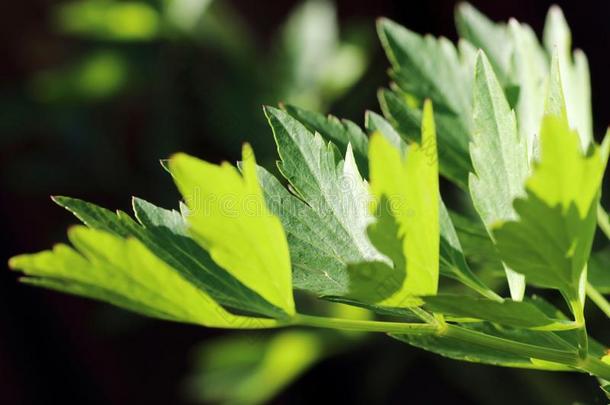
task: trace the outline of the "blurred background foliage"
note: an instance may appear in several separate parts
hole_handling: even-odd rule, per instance
[[[374,18],[383,14],[417,31],[455,38],[452,17],[455,0],[422,2],[301,0],[257,2],[242,0],[83,0],[54,2],[34,0],[25,4],[4,2],[0,32],[5,33],[0,96],[0,214],[2,259],[20,252],[41,250],[64,238],[64,229],[75,220],[47,199],[50,194],[74,195],[112,208],[128,209],[131,194],[171,207],[179,197],[158,162],[179,149],[212,161],[237,160],[242,141],[252,142],[260,162],[272,170],[277,156],[260,105],[286,103],[347,118],[362,124],[365,109],[377,110],[376,89],[386,83],[386,66],[374,30]],[[415,403],[559,404],[588,401],[598,389],[586,376],[497,369],[445,360],[380,336],[299,329],[274,332],[220,332],[144,319],[103,305],[17,285],[15,275],[0,271],[0,404],[60,403],[308,403],[312,401],[404,403],[406,395]],[[610,31],[606,21],[610,6],[585,1],[561,4],[573,28],[576,45],[585,49],[591,61],[596,128],[600,129],[609,122],[610,104],[602,91],[610,85],[607,41]],[[505,20],[511,16],[530,23],[539,32],[550,2],[541,0],[517,7],[513,2],[473,2],[491,18]],[[341,316],[363,318],[369,313],[341,305],[328,307],[305,300],[300,303],[315,311],[341,311]]]

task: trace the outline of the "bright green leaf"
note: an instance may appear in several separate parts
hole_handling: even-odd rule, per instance
[[[70,230],[69,237],[76,250],[61,244],[51,250],[29,255],[18,256],[11,259],[10,266],[14,269],[18,269],[28,276],[24,281],[32,284],[105,301],[145,315],[182,322],[194,323],[212,327],[243,328],[257,328],[275,326],[277,321],[231,315],[217,304],[210,297],[187,281],[177,272],[155,256],[142,244],[134,239],[123,239],[103,231],[77,226]]]
[[[282,316],[283,311],[272,305],[216,264],[205,250],[187,235],[187,224],[183,216],[176,211],[163,209],[137,198],[133,200],[134,211],[140,224],[136,223],[126,214],[122,212],[115,213],[90,203],[77,199],[66,197],[53,197],[54,201],[71,212],[89,227],[109,232],[117,236],[126,237],[130,236],[136,238],[160,259],[177,271],[188,281],[207,293],[217,302],[227,307],[244,311],[273,317]]]
[[[424,111],[422,126],[421,144],[410,144],[405,156],[380,134],[374,134],[370,142],[369,156],[371,183],[371,191],[375,199],[371,209],[377,216],[377,222],[369,227],[369,237],[374,245],[393,260],[394,268],[376,263],[360,264],[351,269],[354,280],[358,280],[359,296],[364,293],[359,289],[364,288],[362,281],[363,277],[372,280],[368,284],[367,296],[384,306],[406,306],[414,296],[435,294],[438,288],[439,262],[439,213],[438,168],[436,146],[436,138],[431,104],[427,101]]]
[[[190,210],[187,220],[190,226],[189,231],[196,241],[208,251],[215,262],[270,303],[285,311],[288,316],[294,314],[290,258],[285,235],[279,219],[269,212],[256,176],[256,166],[253,153],[249,145],[245,145],[243,151],[243,178],[236,168],[226,163],[219,166],[202,161],[184,154],[175,155],[169,162],[169,167],[177,185],[185,199]]]
[[[518,198],[513,205],[520,219],[496,223],[494,233],[500,254],[505,263],[537,284],[549,288],[556,288],[562,291],[570,300],[583,303],[584,285],[586,278],[586,267],[596,226],[596,211],[600,193],[601,181],[608,157],[608,137],[601,149],[596,148],[587,155],[582,153],[578,134],[570,129],[565,119],[553,116],[545,116],[541,130],[541,157],[526,185],[527,198]]]

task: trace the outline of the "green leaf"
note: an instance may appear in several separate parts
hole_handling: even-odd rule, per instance
[[[455,17],[456,27],[460,37],[466,39],[477,48],[482,49],[488,55],[495,70],[501,82],[506,83],[509,76],[511,57],[513,49],[510,37],[505,24],[501,23],[495,23],[489,19],[468,3],[461,3],[456,9]]]
[[[402,90],[414,96],[420,100],[430,98],[434,104],[437,111],[449,111],[463,119],[469,119],[471,110],[470,89],[472,79],[469,60],[465,60],[464,55],[459,53],[451,42],[445,38],[436,39],[430,36],[423,37],[411,31],[388,19],[383,18],[378,20],[377,27],[379,37],[386,54],[392,65],[392,76]]]
[[[547,90],[544,107],[544,114],[557,116],[567,120],[567,110],[563,88],[559,61],[557,52],[555,52],[552,57],[548,82]]]
[[[529,169],[526,140],[521,137],[517,131],[514,112],[510,108],[503,91],[485,55],[481,51],[477,58],[475,77],[473,112],[474,127],[470,151],[475,172],[470,176],[469,182],[471,195],[475,207],[489,232],[493,223],[502,220],[515,218],[515,212],[511,205],[514,198],[523,194],[523,185]],[[506,272],[512,297],[518,301],[523,297],[525,286],[524,278],[507,267]]]
[[[571,130],[565,119],[553,116],[545,116],[541,129],[541,157],[526,185],[527,198],[518,198],[513,204],[520,219],[498,223],[493,227],[499,253],[506,264],[540,286],[559,289],[572,301],[583,303],[584,286],[586,279],[586,267],[596,226],[596,211],[600,193],[601,182],[608,157],[608,136],[601,148],[594,148],[587,156],[582,153],[578,134]]]
[[[439,262],[439,213],[438,168],[433,114],[430,102],[426,102],[422,125],[421,144],[415,143],[409,146],[405,156],[380,134],[374,134],[370,141],[369,152],[371,191],[374,197],[372,209],[376,216],[377,221],[368,228],[368,235],[375,246],[393,261],[394,267],[378,262],[359,264],[351,268],[352,280],[356,282],[357,297],[365,296],[384,306],[408,306],[414,296],[435,294],[438,288]]]
[[[439,210],[440,234],[440,271],[442,275],[453,278],[457,280],[488,298],[495,301],[502,299],[480,280],[478,276],[473,272],[466,261],[462,247],[455,228],[447,210],[441,199]]]
[[[324,299],[335,303],[345,304],[354,307],[363,308],[381,316],[385,316],[399,319],[404,322],[421,321],[421,318],[414,313],[411,308],[382,306],[364,302],[357,300],[345,297],[325,296]]]
[[[351,147],[347,148],[345,160],[340,159],[338,150],[332,143],[326,144],[320,135],[314,135],[287,113],[271,107],[266,107],[265,111],[274,134],[281,160],[278,164],[281,173],[289,181],[292,192],[309,206],[320,220],[326,223],[323,229],[332,233],[327,237],[334,242],[331,250],[346,263],[383,258],[366,238],[365,229],[371,217],[368,211],[369,195],[366,184],[361,177],[355,162]]]
[[[524,368],[529,369],[574,371],[573,369],[559,364],[544,362],[529,358],[487,348],[452,337],[433,335],[399,335],[391,334],[392,337],[419,348],[456,360],[494,365],[498,366]],[[514,329],[504,328],[487,323],[462,324],[462,327],[481,333],[503,339],[560,350],[567,350],[574,349],[571,345],[559,337],[553,332],[542,332],[524,329]]]
[[[328,142],[332,142],[343,150],[347,149],[348,144],[351,146],[359,171],[366,176],[368,172],[367,156],[368,150],[368,138],[358,125],[351,121],[344,119],[340,119],[331,115],[325,116],[322,114],[305,110],[295,106],[288,105],[284,107],[288,113],[303,124],[312,132],[316,132],[323,136]]]
[[[568,118],[571,127],[576,129],[579,134],[582,148],[586,149],[593,140],[592,116],[591,107],[591,94],[589,70],[587,58],[582,51],[576,50],[572,55],[571,33],[561,9],[553,5],[549,10],[545,24],[543,38],[548,54],[557,54],[561,77],[563,93],[565,97]]]
[[[326,246],[332,246],[335,242],[327,236],[332,232],[325,228],[326,222],[317,218],[312,210],[284,189],[275,178],[263,169],[259,167],[259,177],[266,195],[267,203],[272,211],[281,218],[288,237],[294,269],[293,279],[294,287],[315,292],[321,295],[344,295],[347,291],[347,282],[345,270],[346,261],[337,257],[339,253],[327,252]],[[441,272],[445,275],[456,279],[492,299],[498,299],[497,295],[482,283],[470,269],[464,258],[461,247],[450,218],[442,215],[447,211],[441,201],[440,211],[441,223]],[[287,111],[309,127],[314,128],[326,138],[338,142],[342,150],[347,150],[347,145],[358,138],[349,136],[349,132],[342,131],[356,126],[348,121],[341,122],[332,116],[326,117],[287,105]],[[395,147],[403,151],[408,147],[389,122],[379,115],[371,111],[367,111],[365,121],[368,132],[380,132]],[[368,165],[368,157],[364,156],[364,162]],[[365,144],[368,148],[368,138]],[[317,229],[316,233],[310,230]]]
[[[174,179],[190,210],[187,220],[190,226],[189,232],[194,239],[209,252],[213,260],[249,288],[253,290],[270,303],[281,309],[289,316],[294,314],[290,258],[285,235],[279,219],[269,212],[256,176],[256,165],[253,152],[248,144],[243,147],[243,178],[236,168],[226,163],[219,166],[202,161],[184,154],[177,154],[170,159],[169,166]]]
[[[54,201],[71,212],[89,227],[105,231],[121,237],[135,237],[159,258],[182,275],[185,279],[207,293],[217,302],[226,307],[273,317],[282,316],[283,311],[269,303],[215,263],[206,251],[187,235],[187,223],[181,214],[173,210],[165,210],[140,199],[134,198],[133,203],[134,211],[140,224],[136,223],[126,214],[122,212],[115,213],[103,208],[81,200],[67,197],[53,197]]]
[[[24,281],[28,283],[104,301],[149,316],[213,327],[242,328],[257,328],[277,325],[277,321],[231,315],[217,304],[210,297],[187,281],[177,272],[155,256],[141,243],[134,239],[124,239],[103,231],[78,226],[70,229],[69,237],[76,250],[61,244],[51,250],[29,255],[18,256],[11,259],[10,264],[11,268],[20,270],[27,276]]]
[[[269,337],[254,339],[248,336],[226,337],[206,342],[197,349],[196,358],[196,374],[191,377],[188,386],[198,401],[209,403],[236,404],[265,404],[272,400],[280,391],[293,382],[302,374],[330,353],[329,342],[337,339],[316,331],[286,330]]]
[[[479,319],[514,327],[544,330],[562,330],[574,328],[574,322],[554,319],[549,317],[535,305],[526,300],[522,302],[509,300],[498,302],[483,298],[460,295],[442,294],[423,298],[425,309],[454,317]]]
[[[470,157],[468,151],[469,133],[471,129],[471,119],[472,71],[475,55],[474,47],[462,40],[457,48],[445,38],[423,37],[387,19],[379,19],[377,26],[379,37],[392,66],[391,76],[408,99],[420,102],[429,97],[435,106],[435,116],[438,138],[440,172],[463,189],[467,189],[468,174],[471,170]],[[407,103],[404,96],[387,91],[380,91],[379,99],[383,113],[405,140],[419,141],[421,109],[412,103]]]
[[[544,110],[546,87],[549,68],[547,55],[542,48],[533,30],[528,25],[519,23],[512,18],[508,25],[508,33],[514,48],[511,66],[512,79],[519,87],[519,97],[515,108],[519,132],[522,139],[526,140],[527,144],[528,155],[531,160],[534,155],[537,139]]]
[[[53,196],[52,199],[55,203],[71,212],[82,222],[89,227],[107,232],[124,238],[130,236],[130,232],[128,228],[119,218],[118,214],[106,209],[79,199],[62,196]]]
[[[406,260],[404,252],[405,234],[404,227],[399,221],[392,209],[392,204],[396,202],[388,200],[386,196],[381,195],[375,209],[375,222],[367,227],[367,232],[369,239],[393,264],[389,264],[382,260],[353,263],[348,266],[350,278],[349,287],[349,297],[363,302],[376,303],[382,306],[407,307],[419,302],[413,300],[413,294],[400,294],[406,283]],[[371,143],[371,149],[375,144],[377,136],[373,136]]]
[[[317,295],[345,295],[349,289],[349,279],[346,269],[347,263],[354,259],[344,247],[346,242],[338,238],[335,230],[325,217],[283,187],[277,179],[263,168],[259,166],[257,172],[265,197],[267,205],[272,212],[280,218],[287,236],[293,268],[293,288],[311,292]]]
[[[365,127],[369,133],[378,132],[382,134],[395,148],[399,148],[402,152],[406,148],[406,144],[400,135],[392,125],[384,118],[380,115],[372,111],[367,111],[365,115]],[[367,153],[367,170],[368,168],[368,151]]]
[[[435,120],[439,142],[439,148],[438,155],[441,174],[463,189],[467,189],[468,175],[472,170],[468,148],[468,142],[469,138],[468,131],[455,115],[435,112]],[[420,142],[422,114],[420,110],[409,106],[407,102],[396,93],[388,90],[381,90],[378,95],[379,101],[384,115],[406,143]],[[381,131],[385,134],[389,131]]]
[[[189,281],[208,293],[214,300],[227,307],[249,312],[253,312],[272,317],[282,317],[283,311],[265,300],[257,293],[247,287],[230,273],[216,264],[203,248],[188,236],[188,224],[183,215],[176,211],[163,209],[138,198],[134,198],[133,205],[136,217],[142,226],[138,226],[135,222],[129,221],[134,235],[161,259],[178,271]]]
[[[464,255],[468,258],[469,263],[485,268],[498,269],[502,276],[505,277],[502,263],[499,257],[489,234],[481,222],[479,218],[472,218],[450,211],[450,218],[455,227],[456,232],[463,248]]]

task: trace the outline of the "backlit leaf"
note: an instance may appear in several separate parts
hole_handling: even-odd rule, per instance
[[[249,288],[255,291],[267,301],[281,309],[288,315],[294,314],[290,258],[285,235],[279,219],[269,212],[256,176],[256,165],[253,153],[249,145],[245,145],[243,151],[243,177],[236,168],[226,163],[217,166],[183,154],[176,154],[169,162],[169,167],[177,185],[185,199],[189,208],[188,221],[190,235],[209,252],[213,260]]]
[[[577,133],[570,129],[564,118],[546,115],[541,128],[541,156],[526,184],[527,197],[517,199],[513,205],[520,219],[496,223],[494,227],[494,234],[501,257],[510,267],[529,278],[536,284],[549,288],[556,288],[564,292],[570,299],[583,302],[585,270],[596,226],[596,211],[600,193],[601,181],[608,157],[608,137],[601,148],[595,148],[587,155],[583,154]]]
[[[12,259],[10,264],[13,269],[18,269],[27,275],[24,281],[32,284],[105,301],[118,306],[150,316],[182,322],[194,323],[210,327],[249,328],[269,327],[278,324],[274,320],[236,316],[226,311],[203,292],[188,282],[177,272],[155,256],[141,243],[134,239],[123,239],[103,231],[77,226],[70,229],[69,238],[76,249],[60,244],[51,250],[29,255],[18,256]]]
[[[377,262],[360,264],[351,268],[353,278],[356,282],[357,296],[371,299],[375,302],[385,306],[407,306],[414,296],[435,294],[438,288],[439,262],[439,223],[438,210],[440,198],[438,188],[438,169],[436,149],[436,138],[431,104],[427,101],[424,111],[422,126],[422,143],[410,145],[405,154],[393,146],[381,134],[376,134],[371,137],[369,155],[371,182],[371,191],[374,197],[372,209],[376,216],[377,221],[369,227],[368,233],[372,243],[393,261],[393,267]]]

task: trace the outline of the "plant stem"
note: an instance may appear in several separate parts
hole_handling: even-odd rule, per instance
[[[598,204],[597,211],[597,222],[599,227],[606,236],[609,240],[610,238],[610,221],[608,215],[604,209],[601,204]]]
[[[588,337],[586,329],[586,322],[584,314],[584,305],[579,298],[569,298],[568,301],[575,319],[576,323],[581,325],[581,327],[577,329],[577,344],[579,357],[584,360],[588,355]]]
[[[377,332],[387,333],[408,334],[434,334],[440,328],[436,325],[425,323],[410,323],[388,322],[359,320],[355,320],[336,318],[331,318],[297,314],[294,319],[294,323],[298,325],[354,331]]]
[[[594,357],[588,356],[584,361],[577,365],[577,368],[588,373],[593,376],[595,376],[604,380],[610,380],[610,365],[609,365]]]
[[[432,335],[460,340],[474,346],[477,346],[525,357],[557,363],[583,371],[600,378],[610,380],[610,366],[598,359],[590,356],[581,357],[580,352],[554,349],[510,340],[436,320],[429,323],[408,323],[355,320],[296,314],[292,323],[296,325],[324,328],[366,332],[374,332],[417,335]]]
[[[587,282],[586,287],[586,294],[598,307],[609,319],[610,317],[610,303],[597,289]]]

